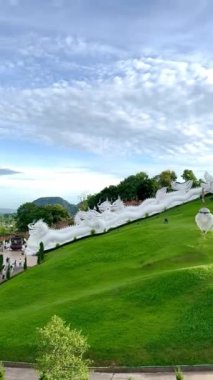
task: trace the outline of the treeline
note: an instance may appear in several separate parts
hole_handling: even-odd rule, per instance
[[[117,185],[118,186],[112,185],[105,188],[98,193],[93,195],[88,195],[86,199],[81,203],[80,208],[85,210],[89,207],[90,208],[98,207],[98,203],[102,202],[109,198],[110,201],[114,201],[119,197],[124,201],[130,201],[134,200],[139,201],[143,201],[143,200],[154,196],[157,190],[163,187],[167,187],[169,192],[171,189],[171,182],[176,181],[177,177],[176,172],[169,170],[164,170],[160,174],[150,178],[147,173],[143,172],[137,173],[136,175],[132,175],[126,178]],[[184,181],[193,180],[193,187],[198,187],[202,181],[197,179],[192,170],[188,169],[185,169],[181,177],[182,177]]]
[[[1,215],[0,216],[0,236],[5,235],[7,235],[14,232],[15,230],[15,216],[12,214],[3,214]]]
[[[16,218],[16,227],[18,231],[28,231],[28,224],[29,224],[40,219],[44,221],[50,226],[59,222],[63,220],[69,220],[71,225],[73,221],[68,212],[64,207],[58,204],[54,205],[37,206],[34,202],[27,202],[19,207],[17,211]]]
[[[119,196],[124,201],[143,201],[143,200],[154,196],[158,188],[167,187],[169,191],[171,188],[171,182],[176,180],[177,176],[175,172],[170,170],[165,170],[158,175],[150,178],[147,173],[143,172],[137,173],[136,175],[132,175],[126,178],[116,186],[112,185],[103,189],[103,190],[96,194],[92,195],[88,195],[86,199],[79,204],[79,209],[84,210],[91,208],[98,207],[98,204],[108,199],[111,201],[115,201]],[[49,226],[51,226],[65,220],[67,224],[73,224],[73,220],[66,209],[60,204],[40,206],[37,205],[33,202],[29,202],[20,206],[17,211],[16,218],[16,229],[23,232],[28,230],[28,224],[29,224],[42,218]],[[199,186],[202,181],[197,179],[192,170],[185,169],[182,175],[184,181],[192,180],[194,187]]]

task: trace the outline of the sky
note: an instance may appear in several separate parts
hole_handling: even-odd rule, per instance
[[[213,173],[213,27],[212,23],[213,5],[212,0],[47,0],[0,0],[0,207],[17,208],[20,204],[44,196],[61,196],[74,204],[87,194],[97,192],[106,186],[119,183],[126,176],[145,170],[152,177],[166,169],[175,170],[179,177],[186,168],[193,170],[198,177],[202,179],[205,169]]]

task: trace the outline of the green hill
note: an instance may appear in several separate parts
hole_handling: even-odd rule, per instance
[[[69,213],[72,217],[73,216],[77,213],[78,209],[78,208],[76,205],[72,204],[60,197],[41,197],[43,198],[39,198],[32,202],[38,206],[52,205],[59,204],[65,208]]]
[[[91,347],[89,353],[95,364],[134,365],[190,364],[213,363],[213,346],[212,342],[213,330],[212,316],[213,312],[213,232],[203,237],[196,227],[194,217],[202,203],[198,200],[168,211],[163,214],[128,225],[101,236],[95,236],[66,246],[47,254],[43,264],[32,269],[0,286],[0,360],[22,360],[33,361],[35,357],[35,337],[36,327],[44,325],[53,314],[57,314],[87,335]],[[213,202],[209,199],[204,207],[212,208]],[[169,224],[163,224],[164,217],[168,218]]]

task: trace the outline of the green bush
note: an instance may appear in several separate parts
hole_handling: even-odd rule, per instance
[[[3,256],[1,253],[0,258],[0,272],[2,270],[3,262]]]
[[[91,229],[91,235],[95,235],[96,232],[95,229]]]
[[[11,272],[10,265],[8,265],[6,273],[6,278],[8,281],[11,277]]]
[[[40,265],[41,263],[41,255],[39,251],[38,250],[37,257],[37,264]]]
[[[181,368],[177,368],[175,372],[176,376],[176,380],[184,380],[184,376],[181,370],[179,369]]]
[[[27,270],[27,259],[25,255],[24,266],[24,270]]]
[[[2,362],[0,362],[0,380],[6,380],[5,376],[5,372]]]
[[[48,379],[45,374],[42,374],[39,379],[40,380],[48,380]]]
[[[43,242],[40,242],[39,247],[39,251],[37,253],[38,261],[37,259],[37,264],[41,264],[41,263],[44,259],[44,254],[45,254],[44,250],[44,246]]]
[[[45,255],[44,249],[44,245],[42,241],[40,243],[39,253],[40,251],[41,261],[45,260],[44,259],[44,253]]]
[[[83,359],[83,357],[89,347],[87,343],[87,340],[79,331],[71,329],[59,316],[53,316],[47,324],[42,328],[38,328],[38,348],[37,367],[41,375],[40,380],[62,380],[69,380],[73,379],[84,380],[88,380],[89,376],[88,371],[89,360]],[[44,374],[48,374],[47,378]]]

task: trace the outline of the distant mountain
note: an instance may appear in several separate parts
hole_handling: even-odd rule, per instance
[[[35,200],[32,202],[38,206],[52,205],[59,204],[63,206],[68,211],[70,215],[74,216],[77,212],[78,211],[78,207],[76,205],[72,204],[60,197],[43,197]]]
[[[16,210],[7,208],[0,208],[0,213],[1,215],[6,214],[11,214],[16,213]]]

